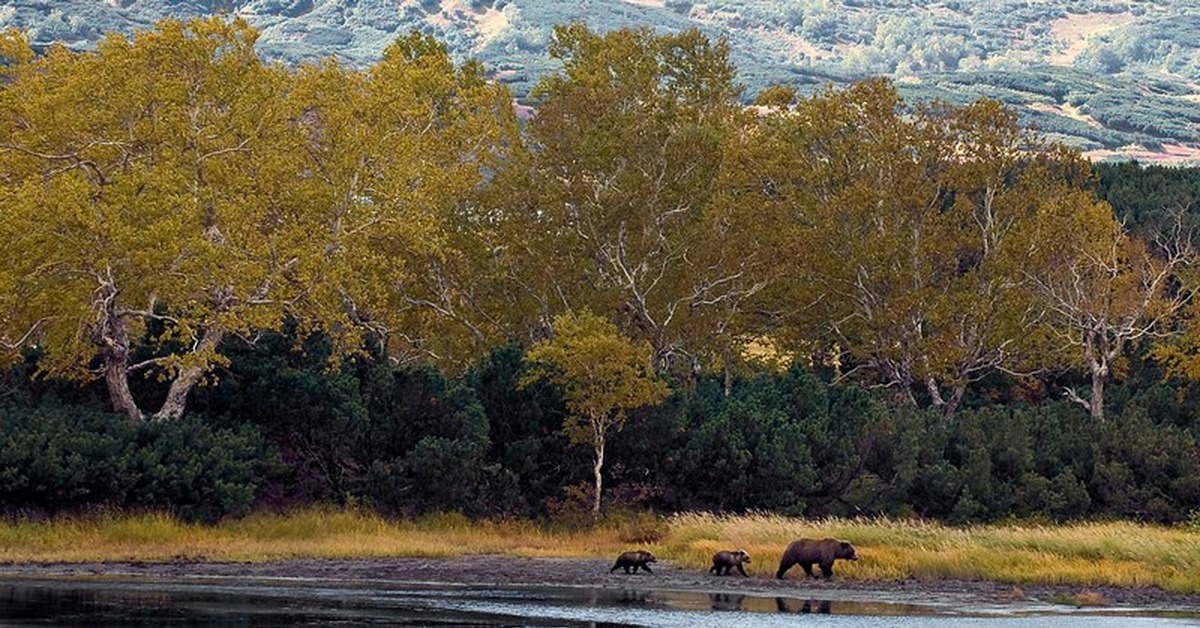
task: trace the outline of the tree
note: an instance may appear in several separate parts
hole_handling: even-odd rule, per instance
[[[1019,270],[1030,265],[1029,247],[1049,245],[1042,224],[1049,219],[1070,226],[1081,220],[1069,202],[1081,188],[1078,155],[1042,146],[1017,124],[1016,115],[998,103],[983,101],[963,107],[936,105],[908,108],[886,81],[875,80],[814,96],[790,108],[775,107],[761,117],[755,133],[746,133],[742,167],[728,169],[741,174],[740,195],[765,213],[779,274],[765,295],[763,308],[778,320],[777,338],[792,349],[823,357],[832,352],[837,366],[892,390],[899,403],[916,406],[924,399],[948,417],[955,412],[969,384],[990,372],[1020,370],[1046,363],[1047,349],[1036,331],[1042,310]]]
[[[668,395],[669,389],[654,373],[650,359],[651,349],[646,343],[635,343],[622,336],[612,323],[586,310],[579,314],[567,313],[554,317],[553,338],[536,343],[526,354],[531,367],[522,380],[527,383],[542,379],[548,380],[561,390],[571,416],[563,428],[572,442],[591,445],[594,453],[594,515],[600,516],[602,477],[606,441],[611,431],[619,430],[624,423],[626,410],[659,403]]]
[[[1111,218],[1111,210],[1107,204],[1096,204],[1083,211],[1101,212],[1105,216],[1093,222],[1091,228],[1055,231],[1052,249],[1041,252],[1052,271],[1041,275],[1031,274],[1051,315],[1046,321],[1049,330],[1076,362],[1081,362],[1090,376],[1091,388],[1085,397],[1069,386],[1064,392],[1068,399],[1084,407],[1095,420],[1104,420],[1104,388],[1113,377],[1116,364],[1130,344],[1169,333],[1169,324],[1190,302],[1195,290],[1195,285],[1181,285],[1178,280],[1180,272],[1195,262],[1194,236],[1182,213],[1176,214],[1172,223],[1149,243],[1130,235],[1122,224]],[[1186,337],[1181,344],[1164,346],[1161,354],[1171,368],[1187,373],[1191,362],[1187,348],[1190,339]]]
[[[711,42],[698,31],[659,36],[649,29],[619,29],[600,35],[578,24],[556,28],[550,55],[563,62],[562,72],[544,77],[533,93],[539,101],[537,116],[527,125],[531,151],[525,198],[511,213],[526,266],[520,282],[535,294],[544,321],[563,309],[587,307],[615,321],[626,335],[650,342],[659,370],[677,370],[689,376],[710,358],[721,356],[735,334],[747,300],[766,285],[756,273],[765,256],[742,239],[742,227],[752,225],[713,205],[726,135],[743,113],[726,42]]]
[[[273,193],[294,220],[299,220],[315,252],[298,271],[309,289],[305,296],[314,325],[329,330],[343,351],[355,349],[368,338],[396,361],[435,360],[446,364],[481,355],[504,330],[493,319],[498,308],[485,308],[476,276],[488,256],[474,230],[486,231],[486,218],[476,206],[480,190],[519,140],[511,96],[505,87],[486,81],[484,68],[473,61],[456,68],[445,45],[416,31],[388,46],[380,63],[361,72],[331,61],[299,71],[287,102],[298,133]],[[481,272],[479,278],[490,280],[495,275]]]
[[[10,349],[36,344],[44,349],[43,369],[51,374],[105,378],[114,409],[138,420],[144,416],[128,385],[130,377],[143,372],[171,382],[165,402],[153,416],[165,420],[182,415],[190,390],[223,361],[221,343],[298,321],[302,332],[323,331],[335,342],[335,356],[360,350],[367,339],[398,361],[451,354],[461,343],[438,343],[467,318],[458,314],[459,293],[424,281],[436,262],[454,259],[446,228],[516,136],[508,90],[487,82],[478,63],[455,68],[446,49],[428,36],[414,34],[391,45],[378,65],[360,72],[330,61],[293,72],[263,64],[252,47],[258,34],[244,22],[216,18],[185,23],[168,20],[130,40],[110,35],[95,52],[74,53],[58,46],[37,58],[20,35],[8,34],[0,43],[0,132],[0,244],[16,254],[0,275],[0,342]],[[133,355],[142,339],[152,348],[148,356]],[[490,338],[479,330],[475,345]]]
[[[43,371],[77,378],[104,377],[115,410],[139,421],[144,414],[129,389],[129,377],[145,371],[171,383],[156,419],[180,417],[190,391],[221,358],[218,349],[222,339],[279,324],[292,293],[285,284],[295,255],[285,239],[266,232],[271,208],[257,185],[272,147],[286,126],[279,100],[286,75],[261,63],[253,48],[257,33],[243,22],[214,19],[184,23],[168,20],[130,40],[115,35],[105,38],[94,52],[71,52],[58,44],[36,57],[20,34],[10,33],[0,43],[4,63],[0,75],[0,245],[11,254],[0,274],[0,336],[10,348],[35,344],[44,349]],[[132,347],[146,335],[154,354],[135,357]]]

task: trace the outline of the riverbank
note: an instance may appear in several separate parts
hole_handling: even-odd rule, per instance
[[[473,522],[454,514],[391,522],[367,512],[315,509],[285,514],[262,514],[212,525],[187,524],[161,514],[0,523],[0,573],[37,573],[39,569],[108,574],[119,568],[135,574],[145,565],[179,574],[250,575],[315,578],[327,570],[348,570],[350,578],[396,572],[411,581],[449,569],[435,581],[473,583],[484,577],[505,578],[504,560],[516,565],[536,558],[521,584],[596,584],[589,578],[607,569],[618,552],[639,547],[653,551],[667,569],[676,570],[683,587],[722,581],[706,575],[713,552],[722,549],[745,548],[753,558],[748,570],[763,587],[783,586],[772,579],[782,549],[792,538],[833,536],[856,544],[860,561],[836,563],[834,587],[921,586],[954,590],[980,582],[996,594],[1046,587],[1047,595],[1095,593],[1098,601],[1136,597],[1139,591],[1160,591],[1165,595],[1200,597],[1200,531],[1123,522],[1065,525],[998,525],[956,528],[920,521],[866,520],[810,520],[769,515],[727,516],[684,514],[662,519],[647,515],[618,517],[584,529],[546,526],[527,521]],[[533,577],[541,570],[552,569],[557,559],[571,566],[545,581]]]
[[[608,573],[612,562],[606,559],[570,558],[538,558],[488,555],[438,558],[296,559],[261,562],[188,562],[21,563],[0,565],[0,580],[75,579],[129,581],[232,580],[249,584],[276,581],[334,584],[338,586],[391,587],[406,585],[493,587],[579,587],[606,589],[689,592],[835,601],[880,602],[938,607],[1022,606],[1047,604],[1114,609],[1131,608],[1200,613],[1200,594],[1172,593],[1157,587],[1081,586],[1058,584],[1020,586],[990,581],[936,580],[814,580],[792,576],[782,580],[761,577],[719,576],[664,560],[653,565],[654,574]]]

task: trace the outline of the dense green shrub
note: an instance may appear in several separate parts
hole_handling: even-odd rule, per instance
[[[701,379],[695,391],[675,476],[676,505],[692,508],[726,510],[768,509],[788,513],[837,513],[843,509],[843,495],[855,476],[877,420],[882,418],[883,407],[876,399],[855,388],[829,387],[807,371],[797,367],[780,374],[763,374],[739,383],[727,397],[716,378]]]
[[[267,506],[317,502],[365,503],[383,512],[409,515],[454,510],[470,516],[591,516],[573,505],[586,503],[591,469],[589,449],[570,443],[561,430],[566,413],[559,395],[544,383],[520,386],[523,363],[519,347],[499,348],[458,379],[429,368],[397,368],[363,357],[330,369],[320,339],[299,345],[280,336],[229,352],[233,359],[218,384],[199,391],[191,418],[171,423],[134,424],[116,415],[54,401],[45,382],[34,394],[24,365],[9,374],[10,398],[25,405],[0,410],[0,510],[56,513],[100,506],[169,509],[191,518],[207,519],[244,513],[256,502]],[[1123,381],[1112,387],[1107,422],[1097,423],[1079,406],[1055,399],[1060,383],[1051,377],[1033,391],[996,377],[976,384],[953,420],[934,412],[890,406],[878,393],[830,382],[799,365],[781,372],[761,371],[735,378],[727,395],[723,378],[707,372],[680,383],[661,406],[632,411],[623,429],[609,440],[605,503],[612,509],[652,507],[657,510],[769,511],[816,516],[921,516],[960,524],[1011,518],[1053,520],[1118,517],[1165,522],[1187,521],[1200,497],[1200,386],[1166,381],[1143,347],[1130,356]],[[282,471],[268,475],[274,459],[268,451],[278,451]]]
[[[1170,211],[1188,208],[1193,217],[1200,206],[1200,169],[1141,164],[1133,161],[1117,164],[1100,164],[1096,165],[1097,183],[1097,194],[1110,203],[1133,232],[1145,237],[1171,223]]]
[[[522,514],[546,514],[547,501],[560,497],[563,487],[574,485],[590,477],[590,452],[584,447],[572,446],[561,430],[567,414],[560,396],[549,384],[540,380],[522,388],[519,384],[523,363],[521,348],[512,345],[498,348],[478,363],[466,377],[483,407],[488,422],[490,441],[486,459],[516,484],[517,491],[499,500]],[[624,438],[618,435],[611,446],[616,447]],[[625,460],[623,456],[613,454],[612,460]]]
[[[195,417],[172,422],[132,424],[122,415],[44,404],[35,408],[0,408],[0,509],[11,512],[22,511],[67,512],[87,507],[149,508],[170,510],[187,519],[207,520],[248,513],[265,475],[270,472],[275,462],[256,430],[249,426],[232,429],[214,429]]]
[[[465,381],[449,379],[431,367],[396,368],[369,357],[359,357],[331,370],[327,342],[317,335],[298,345],[293,338],[282,334],[263,337],[255,348],[230,347],[233,362],[221,386],[198,393],[193,407],[221,423],[252,422],[281,453],[289,472],[271,487],[271,496],[281,505],[312,502],[367,503],[389,513],[418,514],[439,510],[460,509],[477,515],[485,510],[483,504],[504,500],[492,494],[511,481],[497,469],[485,473],[489,426],[487,417],[474,391]]]

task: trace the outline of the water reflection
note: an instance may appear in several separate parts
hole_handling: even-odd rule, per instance
[[[645,606],[649,604],[652,598],[650,592],[639,590],[621,590],[619,595],[616,599],[617,604]],[[593,594],[591,596],[594,606],[601,603],[600,590],[592,589]]]
[[[793,601],[780,597],[776,597],[775,600],[777,609],[779,613],[790,613],[809,614],[813,613],[824,614],[832,614],[832,602],[829,600],[805,600],[800,604],[798,608],[793,609]]]
[[[896,604],[880,600],[820,599],[761,596],[750,594],[555,587],[487,587],[412,585],[394,583],[348,584],[312,581],[203,579],[121,581],[96,579],[0,581],[0,626],[36,624],[54,626],[313,626],[335,624],[346,626],[474,626],[482,628],[517,625],[578,627],[641,626],[669,628],[727,622],[735,612],[737,625],[757,628],[794,625],[796,613],[829,615],[823,626],[876,628],[882,624],[904,628],[969,625],[984,628],[1033,628],[1076,625],[1126,627],[1146,623],[1198,626],[1200,615],[1166,618],[1140,613],[1085,615],[1066,608],[981,607]]]
[[[717,593],[709,594],[711,609],[717,611],[739,611],[743,610],[743,602],[747,596],[739,594]]]

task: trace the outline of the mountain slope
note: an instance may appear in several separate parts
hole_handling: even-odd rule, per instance
[[[909,98],[965,102],[981,97],[996,98],[1014,106],[1051,137],[1077,146],[1098,157],[1121,154],[1164,160],[1186,160],[1200,155],[1200,3],[1190,0],[717,0],[694,2],[687,0],[131,0],[84,1],[12,0],[0,9],[0,25],[24,29],[38,45],[58,40],[76,48],[90,46],[105,32],[147,28],[164,16],[191,17],[221,11],[242,16],[263,32],[260,48],[265,56],[293,64],[333,54],[352,62],[370,63],[395,36],[414,28],[438,34],[459,57],[479,57],[521,97],[551,65],[545,54],[553,25],[581,19],[597,29],[647,25],[664,31],[698,27],[711,36],[727,36],[749,96],[769,83],[786,83],[810,90],[875,74],[891,75]]]

